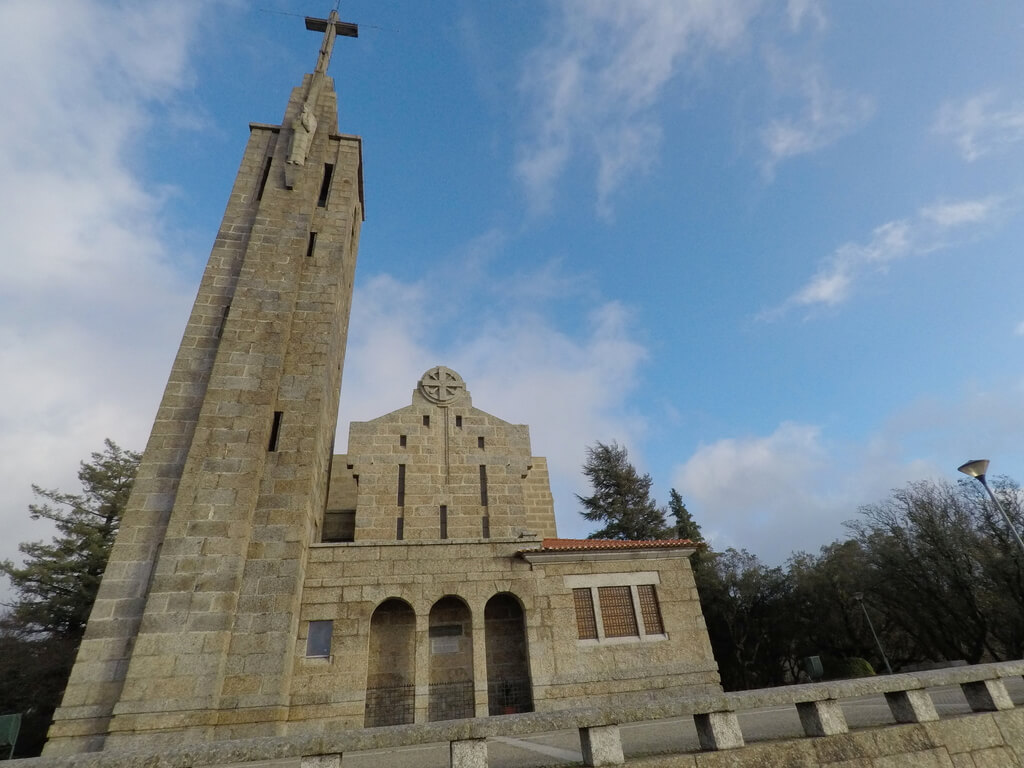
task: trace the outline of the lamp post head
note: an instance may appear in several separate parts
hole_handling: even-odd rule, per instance
[[[985,477],[990,461],[985,459],[969,461],[958,467],[958,471],[972,477],[976,478],[984,484]]]
[[[855,600],[859,602],[863,601],[863,592],[856,592],[852,595]]]

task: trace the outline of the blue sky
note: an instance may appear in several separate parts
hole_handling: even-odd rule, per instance
[[[331,67],[340,95],[340,131],[364,137],[366,205],[337,445],[346,445],[347,424],[405,406],[422,371],[442,363],[462,373],[478,407],[531,428],[534,453],[550,458],[560,534],[585,536],[573,494],[587,490],[579,471],[588,443],[620,441],[664,501],[675,486],[715,547],[745,547],[773,564],[843,535],[842,521],[911,479],[956,478],[955,467],[967,458],[990,457],[993,471],[1024,481],[1024,272],[1018,252],[1024,239],[1024,4],[697,0],[458,2],[344,0],[341,17],[361,24],[360,38],[339,40]],[[290,90],[314,64],[319,36],[305,31],[301,16],[330,10],[294,0],[176,3],[10,0],[0,7],[0,92],[10,118],[0,126],[0,440],[2,558],[15,556],[17,542],[47,534],[26,515],[31,483],[73,489],[76,462],[111,437],[127,447],[143,446],[246,140],[248,121],[279,123]]]

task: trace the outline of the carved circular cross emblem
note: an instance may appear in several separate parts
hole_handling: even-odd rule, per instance
[[[459,374],[444,366],[437,366],[427,371],[422,377],[419,383],[420,392],[430,401],[442,405],[452,402],[465,388],[465,383]]]

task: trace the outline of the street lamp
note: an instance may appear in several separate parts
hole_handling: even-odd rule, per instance
[[[990,461],[983,459],[969,461],[957,468],[962,473],[977,479],[987,492],[992,501],[1003,516],[1007,524],[1014,536],[1023,553],[1024,551],[1024,542],[1005,510],[989,486],[986,481],[986,474]]]
[[[887,670],[890,675],[894,673],[877,634],[872,623],[863,600],[863,592],[857,592],[852,595],[856,601],[860,603],[877,646],[881,654]]]

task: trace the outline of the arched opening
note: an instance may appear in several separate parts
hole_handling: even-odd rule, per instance
[[[517,599],[509,593],[495,595],[487,602],[484,613],[489,715],[508,714],[533,711],[532,688],[529,674],[528,653],[523,610]]]
[[[471,613],[467,605],[457,597],[447,596],[434,603],[429,615],[430,668],[429,685],[428,719],[432,721],[475,717],[473,682],[473,650]]]
[[[414,723],[415,710],[415,614],[410,605],[399,599],[391,598],[380,604],[371,616],[364,727]]]

